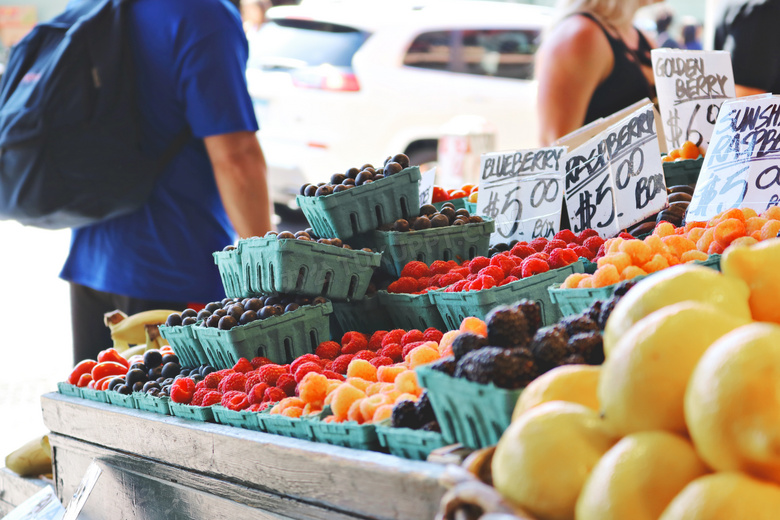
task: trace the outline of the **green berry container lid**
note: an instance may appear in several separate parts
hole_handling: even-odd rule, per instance
[[[212,408],[215,421],[220,424],[257,431],[265,431],[261,426],[258,418],[259,412],[239,411],[231,410],[220,405],[214,405]]]
[[[447,292],[443,289],[429,292],[430,298],[435,304],[447,328],[442,330],[457,330],[464,318],[471,316],[484,319],[493,308],[502,305],[510,305],[522,299],[534,300],[538,302],[541,308],[543,324],[548,325],[555,323],[562,317],[560,310],[552,301],[547,289],[550,285],[563,282],[568,275],[577,272],[583,272],[583,264],[578,261],[564,267],[541,273],[498,287],[475,291]]]
[[[109,403],[126,408],[136,409],[136,403],[133,395],[131,394],[126,395],[115,391],[105,391],[108,398]]]
[[[299,439],[313,441],[314,437],[311,427],[312,420],[308,418],[293,418],[278,414],[265,413],[257,416],[262,428],[269,433]]]
[[[58,392],[61,394],[70,396],[75,397],[82,397],[82,388],[75,385],[70,384],[66,382],[58,382],[57,384]]]
[[[231,249],[226,251],[219,251],[212,253],[221,277],[226,296],[230,298],[243,298],[253,295],[247,291],[247,284],[244,278],[238,249]]]
[[[665,181],[667,187],[678,185],[689,185],[696,184],[704,160],[703,156],[696,159],[680,160],[676,161],[662,162]]]
[[[415,369],[421,386],[425,388],[442,431],[443,440],[447,444],[460,443],[469,448],[478,449],[495,445],[511,422],[513,410],[523,389],[511,390],[499,388],[491,384],[482,384],[455,377],[423,366]]]
[[[381,303],[378,295],[373,296],[356,302],[332,302],[333,310],[331,317],[331,337],[339,338],[349,331],[355,331],[370,335],[379,330],[389,330],[393,328],[393,323]]]
[[[391,223],[400,218],[407,218],[419,215],[419,184],[421,177],[419,167],[412,166],[396,174],[372,183],[325,196],[315,197],[297,196],[296,200],[313,230],[320,237],[345,239],[374,230],[384,224]]]
[[[250,360],[257,356],[266,357],[275,363],[284,364],[290,363],[301,355],[314,352],[319,344],[330,339],[330,315],[333,310],[331,302],[316,305],[306,305],[282,315],[255,321],[245,325],[238,325],[229,330],[200,326],[195,327],[196,335],[206,353],[210,365],[218,369],[231,368],[242,357]]]
[[[160,325],[158,328],[161,335],[170,344],[180,361],[181,366],[186,367],[196,367],[209,362],[205,352],[194,330],[201,322],[195,324],[174,326]]]
[[[382,254],[355,250],[309,241],[269,237],[240,240],[238,246],[241,268],[248,286],[245,292],[256,294],[291,294],[313,296],[322,296],[332,300],[347,301],[364,299],[374,271],[380,265]]]
[[[135,401],[136,408],[142,410],[156,413],[164,415],[171,415],[170,406],[170,398],[165,396],[159,397],[143,392],[134,392],[132,395]]]
[[[175,402],[171,400],[169,403],[170,410],[172,415],[181,418],[203,422],[214,422],[214,414],[211,406],[207,407],[193,406]]]
[[[389,317],[394,327],[407,330],[418,329],[423,331],[430,327],[443,331],[448,330],[444,321],[436,305],[430,298],[430,293],[419,294],[389,293],[385,291],[378,291],[380,303]]]
[[[383,421],[376,425],[377,436],[381,447],[385,448],[392,454],[404,458],[412,460],[426,460],[429,454],[434,450],[446,445],[443,434],[439,432],[416,430],[408,428],[395,428],[390,426],[389,421]]]
[[[85,388],[81,388],[81,394],[82,398],[97,402],[105,403],[109,403],[108,395],[106,391],[98,390],[91,388],[83,387]]]
[[[473,215],[476,214],[477,210],[477,203],[475,202],[470,202],[466,201],[464,204],[464,209],[465,209],[470,212],[469,213]]]
[[[318,442],[363,450],[378,450],[380,446],[375,426],[374,424],[359,424],[353,421],[339,422],[326,422],[319,418],[310,421],[313,432],[314,439]]]

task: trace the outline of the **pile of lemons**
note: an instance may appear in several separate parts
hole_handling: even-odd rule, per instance
[[[753,245],[729,248],[722,257],[721,272],[690,264],[673,267],[642,280],[617,304],[604,332],[605,363],[601,367],[561,366],[536,379],[520,396],[512,423],[496,446],[492,469],[494,485],[502,495],[540,520],[693,520],[780,519],[780,304],[780,238]]]

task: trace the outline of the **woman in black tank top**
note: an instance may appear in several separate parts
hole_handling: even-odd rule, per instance
[[[655,97],[650,56],[651,44],[631,23],[639,7],[652,3],[658,0],[565,0],[560,19],[547,33],[537,53],[536,72],[538,83],[538,108],[541,145],[549,145],[559,138],[596,119],[608,116],[642,99]]]

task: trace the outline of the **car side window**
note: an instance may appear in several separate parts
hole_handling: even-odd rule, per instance
[[[403,63],[407,66],[475,75],[528,80],[533,79],[533,59],[538,45],[539,31],[532,29],[505,30],[480,29],[476,30],[442,31],[423,33],[416,38],[408,49]]]

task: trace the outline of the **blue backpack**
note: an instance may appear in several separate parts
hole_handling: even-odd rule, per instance
[[[147,201],[160,173],[191,136],[188,129],[176,137],[161,157],[151,157],[141,150],[141,124],[135,98],[135,79],[128,33],[128,0],[81,0],[48,22],[38,25],[12,49],[0,86],[0,220],[15,220],[27,225],[51,229],[85,226],[134,211]]]

